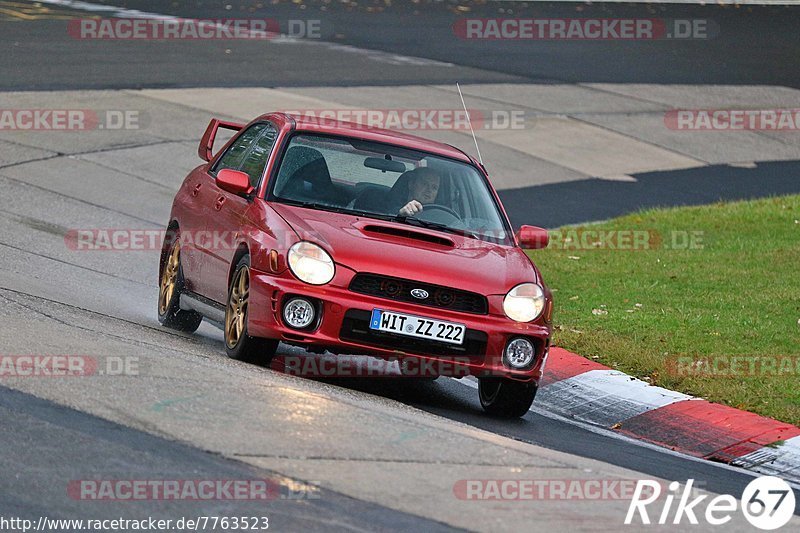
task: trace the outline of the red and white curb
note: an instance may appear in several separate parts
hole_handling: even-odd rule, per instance
[[[565,350],[555,347],[550,350],[545,375],[536,398],[535,406],[565,418],[608,429],[625,436],[692,456],[741,467],[758,473],[780,477],[794,483],[800,483],[800,427],[655,386]]]

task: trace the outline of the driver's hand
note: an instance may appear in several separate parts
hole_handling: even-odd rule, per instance
[[[409,202],[399,210],[399,215],[408,217],[413,216],[418,213],[423,211],[423,207],[421,203],[417,200],[413,200]]]

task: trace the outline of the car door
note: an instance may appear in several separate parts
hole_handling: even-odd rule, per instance
[[[207,230],[221,245],[212,247],[207,251],[203,268],[203,280],[208,284],[205,295],[215,301],[224,303],[227,296],[227,278],[232,260],[236,251],[236,243],[246,220],[246,214],[252,200],[223,190],[212,183],[213,198],[212,215],[207,222]],[[276,127],[269,123],[262,123],[251,126],[243,135],[243,143],[247,143],[247,148],[238,159],[233,157],[227,159],[223,157],[213,170],[214,176],[225,167],[241,171],[249,175],[251,185],[257,190],[263,177],[267,161],[274,146],[278,131]]]
[[[192,183],[190,193],[194,195],[193,202],[193,210],[196,220],[193,226],[194,255],[192,268],[193,274],[191,291],[210,298],[212,284],[207,276],[207,267],[209,259],[215,248],[219,247],[219,233],[216,227],[219,212],[215,208],[216,201],[219,197],[219,189],[215,183],[215,177],[218,171],[225,168],[238,169],[253,142],[263,129],[254,126],[240,133],[228,147],[223,154],[214,164],[205,171],[199,169],[196,183]]]
[[[191,292],[199,292],[201,283],[202,265],[204,261],[204,235],[207,219],[210,215],[210,207],[214,197],[210,186],[212,181],[205,170],[197,168],[187,178],[177,198],[177,203],[180,207],[179,215],[180,225],[181,266],[185,285],[185,290]]]

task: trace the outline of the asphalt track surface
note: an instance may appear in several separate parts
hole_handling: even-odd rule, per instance
[[[288,20],[320,20],[323,41],[452,63],[463,68],[454,69],[412,64],[384,64],[371,69],[352,69],[344,52],[325,48],[312,54],[286,46],[278,53],[266,53],[259,43],[167,42],[163,43],[95,42],[93,48],[67,36],[61,19],[7,27],[0,39],[7,51],[0,60],[0,89],[55,89],[84,88],[294,86],[379,85],[503,81],[516,78],[534,83],[573,82],[720,84],[764,84],[800,87],[800,35],[797,31],[800,6],[733,6],[657,5],[491,2],[485,4],[438,2],[394,2],[388,8],[383,1],[349,2],[267,2],[188,0],[165,2],[149,0],[100,0],[96,3],[184,17],[217,19],[261,17],[277,19],[285,32]],[[454,22],[467,17],[608,18],[702,19],[712,21],[716,31],[704,39],[633,41],[477,41],[458,38],[453,29]],[[458,5],[469,7],[469,11],[458,11]]]
[[[534,186],[518,189],[498,191],[512,222],[516,225],[531,222],[531,205],[536,205],[536,219],[545,227],[555,227],[595,220],[605,220],[640,209],[710,204],[719,201],[738,201],[774,195],[793,194],[800,192],[800,161],[773,161],[761,163],[756,168],[732,168],[728,165],[717,165],[694,169],[649,172],[633,175],[637,183],[611,182],[593,179]]]
[[[361,9],[317,11],[312,3],[306,11],[282,3],[269,7],[269,15],[278,18],[321,18],[329,40],[353,46],[447,62],[455,66],[445,68],[434,63],[375,63],[365,69],[358,53],[322,46],[312,49],[285,45],[280,55],[262,56],[254,43],[148,43],[96,43],[90,51],[65,37],[63,21],[47,19],[3,24],[0,41],[7,52],[0,57],[1,90],[110,89],[152,87],[330,86],[521,81],[531,83],[612,81],[617,82],[767,84],[800,87],[800,36],[796,30],[800,12],[795,8],[763,8],[673,7],[583,6],[580,16],[616,16],[647,13],[666,18],[706,17],[718,22],[722,33],[712,41],[627,43],[564,46],[548,43],[520,46],[501,43],[482,47],[479,54],[451,34],[455,12],[438,5],[415,10],[404,5],[383,13],[368,13]],[[171,472],[183,477],[194,471],[210,478],[270,476],[269,472],[3,387],[0,391],[0,417],[3,426],[0,507],[8,514],[70,517],[87,509],[63,497],[63,489],[49,486],[51,478],[72,479],[117,471],[144,478]],[[704,488],[713,492],[739,494],[752,477],[748,474],[641,446],[531,412],[520,421],[499,421],[483,415],[474,390],[448,378],[433,383],[384,380],[338,380],[332,384],[383,402],[391,400],[503,436],[671,480],[699,479]],[[50,276],[73,289],[76,301],[54,296],[50,303],[34,290],[9,283],[2,284],[6,320],[30,310],[45,327],[58,323],[84,323],[78,317],[89,308],[102,318],[84,329],[89,336],[106,336],[110,323],[119,337],[135,337],[144,329],[158,328],[141,304],[145,296],[129,297],[121,287],[110,295],[93,286],[96,273],[125,277],[126,266],[100,261],[94,273],[63,268],[37,271],[36,277]],[[268,509],[275,522],[295,530],[364,529],[438,530],[446,525],[327,491],[323,499],[300,502],[297,509]],[[689,204],[717,196],[722,188],[729,199],[798,191],[797,164],[793,160],[760,167],[758,176],[743,168],[739,179],[711,184],[705,196],[685,192],[693,181],[692,170],[673,171],[670,184],[641,175],[641,187],[623,194],[635,195],[641,205]],[[557,200],[583,187],[580,197],[594,200],[545,214],[547,226],[572,222],[577,213],[588,209],[595,220],[617,214],[618,184],[591,182],[537,186],[541,198]],[[220,8],[216,2],[177,2],[129,1],[116,5],[183,16],[215,18],[253,12]],[[196,339],[171,334],[167,346],[177,351],[198,349],[204,359],[222,351],[218,332],[206,325]],[[516,7],[515,15],[575,16],[575,5],[540,4]],[[7,192],[21,195],[14,202],[38,202],[39,193],[16,185]],[[4,268],[17,273],[25,262],[6,246]],[[246,504],[220,504],[213,511],[219,515],[250,511]],[[188,514],[181,504],[158,503],[164,516]],[[93,516],[115,516],[118,508],[108,505],[92,509]],[[35,220],[6,213],[16,223],[35,224]],[[65,304],[77,306],[61,315],[49,309]],[[55,207],[68,215],[74,205],[68,201]],[[3,343],[12,347],[13,331],[6,330]],[[125,308],[130,297],[136,302],[125,314],[111,311]],[[59,255],[46,247],[36,250],[41,256]],[[91,305],[110,296],[118,302]],[[114,213],[100,222],[113,224]],[[469,13],[478,17],[486,6]],[[505,200],[514,211],[514,197]],[[58,233],[58,227],[37,228]]]
[[[0,508],[5,516],[68,518],[87,516],[85,501],[65,499],[63,487],[53,483],[53,479],[89,479],[106,476],[110,465],[118,472],[136,472],[137,479],[162,479],[170,474],[184,480],[188,473],[202,474],[204,479],[234,480],[251,479],[274,479],[270,473],[212,455],[198,449],[141,432],[65,407],[8,389],[0,387],[0,419],[5,429],[1,438],[3,452],[0,461],[4,473],[0,482]],[[291,500],[292,494],[284,491],[285,498],[266,502],[222,501],[204,505],[201,516],[268,516],[271,528],[281,530],[325,531],[338,530],[405,530],[452,531],[453,527],[324,490],[317,498]],[[149,501],[138,504],[139,517],[155,516],[176,521],[183,517],[199,516],[196,502]],[[130,516],[130,502],[96,503],[90,517],[102,520]]]

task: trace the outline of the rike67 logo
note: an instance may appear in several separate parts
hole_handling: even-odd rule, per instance
[[[746,486],[739,501],[733,495],[719,495],[709,499],[709,494],[700,494],[693,498],[693,479],[689,479],[683,487],[676,481],[669,484],[666,496],[662,498],[661,483],[651,480],[639,480],[625,518],[625,525],[637,523],[645,524],[676,525],[688,523],[692,525],[700,525],[702,518],[707,525],[721,526],[730,522],[740,506],[742,512],[749,523],[760,530],[775,530],[784,526],[790,521],[794,513],[796,504],[794,492],[788,482],[776,477],[764,476],[755,479]],[[658,509],[662,500],[664,506]]]

